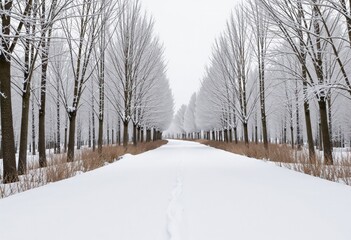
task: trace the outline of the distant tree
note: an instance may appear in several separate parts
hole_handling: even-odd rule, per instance
[[[140,2],[137,0],[126,3],[123,8],[120,19],[114,23],[115,31],[110,34],[111,41],[108,48],[109,50],[107,55],[109,82],[108,91],[111,91],[106,96],[121,120],[123,125],[123,146],[127,146],[129,139],[129,133],[128,128],[131,120],[133,124],[133,136],[134,144],[136,144],[138,136],[137,130],[140,129],[141,111],[145,104],[145,95],[149,92],[153,92],[154,85],[156,80],[163,77],[164,67],[162,57],[163,51],[157,39],[153,34],[153,20],[141,11]]]
[[[163,73],[157,79],[153,85],[152,90],[147,91],[143,99],[143,105],[141,106],[140,123],[146,130],[150,142],[151,135],[150,137],[151,130],[153,130],[153,140],[158,140],[162,138],[162,134],[170,125],[172,121],[173,113],[173,109],[174,105],[172,93],[170,88],[169,81]]]
[[[62,139],[61,132],[62,118],[61,120],[62,108],[62,104],[64,103],[65,95],[64,86],[68,84],[69,74],[69,66],[66,64],[68,60],[68,55],[67,46],[65,46],[65,42],[63,39],[62,33],[58,33],[57,35],[53,36],[53,42],[50,47],[50,52],[52,52],[49,63],[49,82],[48,86],[53,88],[49,88],[49,93],[52,97],[55,104],[56,112],[56,140],[55,138],[56,153],[61,153],[61,143]]]
[[[154,38],[150,44],[149,48],[145,52],[142,57],[140,64],[140,68],[137,81],[134,90],[132,105],[133,110],[131,120],[133,124],[133,144],[136,145],[140,137],[140,131],[144,121],[146,120],[145,114],[152,117],[154,120],[157,115],[152,111],[160,111],[165,100],[166,99],[162,99],[163,91],[167,92],[168,85],[164,86],[167,81],[165,71],[166,66],[165,66],[163,58],[163,48],[159,42],[158,38]],[[157,128],[158,126],[157,122],[152,121],[147,124],[152,124],[151,128]],[[152,107],[150,105],[150,101],[152,101],[155,100]],[[171,94],[168,94],[168,98],[172,99]],[[169,107],[174,106],[171,101]]]
[[[221,127],[221,113],[222,111],[220,103],[222,99],[218,97],[213,97],[213,91],[211,78],[205,77],[202,82],[197,98],[196,111],[196,123],[199,128],[205,131],[208,139],[212,138],[213,141],[216,138],[213,136],[215,130]],[[236,129],[235,126],[234,124],[234,129]],[[211,135],[212,132],[212,137]]]
[[[186,132],[184,126],[184,122],[185,114],[187,107],[186,105],[182,105],[177,112],[174,118],[174,122],[177,129],[177,132],[181,134],[181,138],[186,138]]]
[[[227,35],[229,43],[232,47],[236,63],[235,67],[237,80],[237,94],[239,101],[240,110],[239,113],[241,120],[243,124],[244,138],[245,144],[249,144],[248,129],[249,112],[248,109],[248,77],[250,53],[249,39],[250,37],[247,32],[248,28],[248,22],[244,16],[243,6],[239,5],[236,9],[235,13],[232,14],[227,24]]]
[[[184,129],[189,135],[190,133],[191,138],[193,138],[195,133],[198,131],[196,124],[196,93],[195,93],[192,95],[184,115]]]
[[[242,5],[238,5],[228,21],[225,30],[215,43],[214,50],[211,60],[211,66],[207,69],[206,84],[206,90],[209,94],[209,98],[216,104],[216,111],[220,118],[222,132],[219,133],[220,136],[224,135],[224,141],[229,141],[232,137],[232,131],[227,130],[234,128],[234,134],[235,142],[237,142],[237,118],[242,122],[243,136],[245,142],[248,146],[249,142],[248,125],[250,117],[255,109],[256,102],[258,98],[254,93],[256,87],[253,83],[255,78],[250,72],[251,68],[250,62],[252,55],[250,39],[251,34],[249,30],[248,20],[243,17],[244,13],[244,9]]]

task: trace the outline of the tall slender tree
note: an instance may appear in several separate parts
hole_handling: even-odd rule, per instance
[[[32,4],[32,0],[28,0],[25,4],[24,8],[19,10],[13,5],[14,1],[12,0],[4,1],[0,6],[1,28],[1,36],[0,43],[1,41],[0,58],[0,84],[1,96],[0,100],[1,110],[2,150],[3,148],[3,179],[4,183],[12,182],[18,179],[15,156],[15,144],[13,122],[11,88],[11,64],[12,54],[19,40],[23,36],[21,33],[22,29],[25,24],[25,19],[29,17]],[[16,16],[16,22],[17,26],[12,25],[12,21],[13,16]],[[16,32],[11,32],[12,29]]]
[[[19,157],[18,166],[18,174],[22,175],[26,173],[27,169],[27,154],[28,132],[29,112],[30,104],[31,86],[31,82],[35,65],[36,59],[38,55],[38,46],[33,46],[35,45],[30,39],[30,34],[34,39],[36,28],[37,5],[35,0],[34,6],[29,9],[29,15],[31,15],[33,19],[34,24],[29,24],[29,22],[26,23],[25,26],[27,38],[25,40],[24,72],[24,76],[23,87],[21,92],[22,96],[22,105],[21,124]],[[32,10],[34,7],[34,11]]]
[[[251,12],[250,16],[252,17],[251,24],[253,31],[253,35],[255,39],[256,45],[255,54],[257,59],[258,65],[259,85],[260,107],[261,120],[262,128],[262,136],[265,150],[268,150],[268,140],[267,127],[266,106],[265,75],[266,69],[267,53],[269,45],[271,41],[268,37],[268,32],[270,27],[268,17],[264,12],[261,6],[255,1],[250,1],[249,8],[251,8],[246,11],[249,13]]]
[[[73,92],[70,99],[64,99],[68,116],[69,124],[67,160],[69,162],[74,161],[74,153],[76,126],[76,120],[79,106],[84,87],[87,81],[91,75],[93,70],[96,66],[96,64],[90,65],[94,47],[99,38],[98,38],[101,27],[99,23],[99,14],[101,14],[101,9],[96,1],[89,0],[82,0],[67,12],[68,16],[62,20],[63,29],[69,50],[70,54],[70,62],[73,75]],[[77,33],[78,37],[73,34]]]

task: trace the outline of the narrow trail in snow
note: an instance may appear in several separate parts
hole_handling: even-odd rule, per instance
[[[183,164],[183,160],[180,160],[178,168],[177,166],[176,184],[171,193],[171,198],[168,206],[167,213],[167,229],[169,240],[185,240],[186,238],[184,232],[184,221],[183,217],[184,209],[182,203],[183,181],[183,171],[184,167]]]

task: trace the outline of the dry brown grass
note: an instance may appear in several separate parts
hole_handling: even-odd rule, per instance
[[[127,153],[135,155],[151,150],[155,149],[167,143],[167,140],[160,140],[160,141],[141,143],[140,142],[137,146],[129,145],[125,148],[122,146],[107,146],[103,147],[101,156],[97,151],[93,151],[90,149],[84,150],[81,152],[80,159],[82,163],[82,168],[84,172],[87,171],[93,170],[102,166],[107,163],[111,163],[119,159],[123,155]]]
[[[340,182],[351,186],[351,154],[346,154],[348,155],[341,154],[335,157],[335,161],[334,165],[324,165],[321,155],[317,155],[315,163],[312,164],[306,151],[293,149],[289,145],[269,144],[269,151],[265,151],[263,144],[251,144],[248,146],[241,142],[237,144],[206,140],[197,140],[197,142],[216,148],[257,159],[265,160],[275,162],[278,166],[285,167],[289,169],[307,174],[325,179],[336,182]]]
[[[29,164],[27,174],[19,177],[19,181],[11,184],[0,184],[0,199],[20,192],[39,187],[51,182],[55,182],[72,177],[78,174],[96,169],[112,162],[119,160],[121,156],[127,153],[135,155],[157,148],[167,143],[165,140],[155,141],[156,142],[141,143],[136,146],[129,145],[127,148],[120,146],[104,146],[101,155],[97,151],[93,151],[90,149],[85,149],[76,153],[75,160],[74,162],[67,163],[65,154],[60,154],[54,155],[48,158],[48,166],[44,168],[40,168],[37,162]]]
[[[196,140],[199,142],[206,145],[234,153],[254,158],[273,161],[276,162],[280,162],[282,161],[286,163],[291,163],[295,162],[294,155],[294,150],[290,147],[286,145],[282,145],[272,144],[269,145],[269,152],[266,151],[263,144],[259,143],[260,144],[251,144],[248,146],[242,142],[238,142],[237,144],[233,143],[228,143],[216,141],[204,140]]]

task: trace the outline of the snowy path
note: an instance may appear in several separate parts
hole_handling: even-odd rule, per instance
[[[44,240],[91,240],[221,240],[246,239],[259,240],[309,240],[316,239],[351,240],[351,188],[343,185],[329,182],[285,169],[277,167],[272,164],[247,158],[211,148],[195,143],[180,141],[171,141],[164,147],[136,156],[127,155],[120,161],[94,171],[63,181],[0,200],[0,240],[27,239]]]
[[[171,198],[168,206],[167,215],[168,219],[167,220],[167,225],[169,237],[170,240],[176,240],[185,239],[182,226],[183,222],[183,213],[184,209],[182,203],[183,181],[183,160],[179,160],[179,166],[177,167],[176,184],[173,190],[172,191]]]

